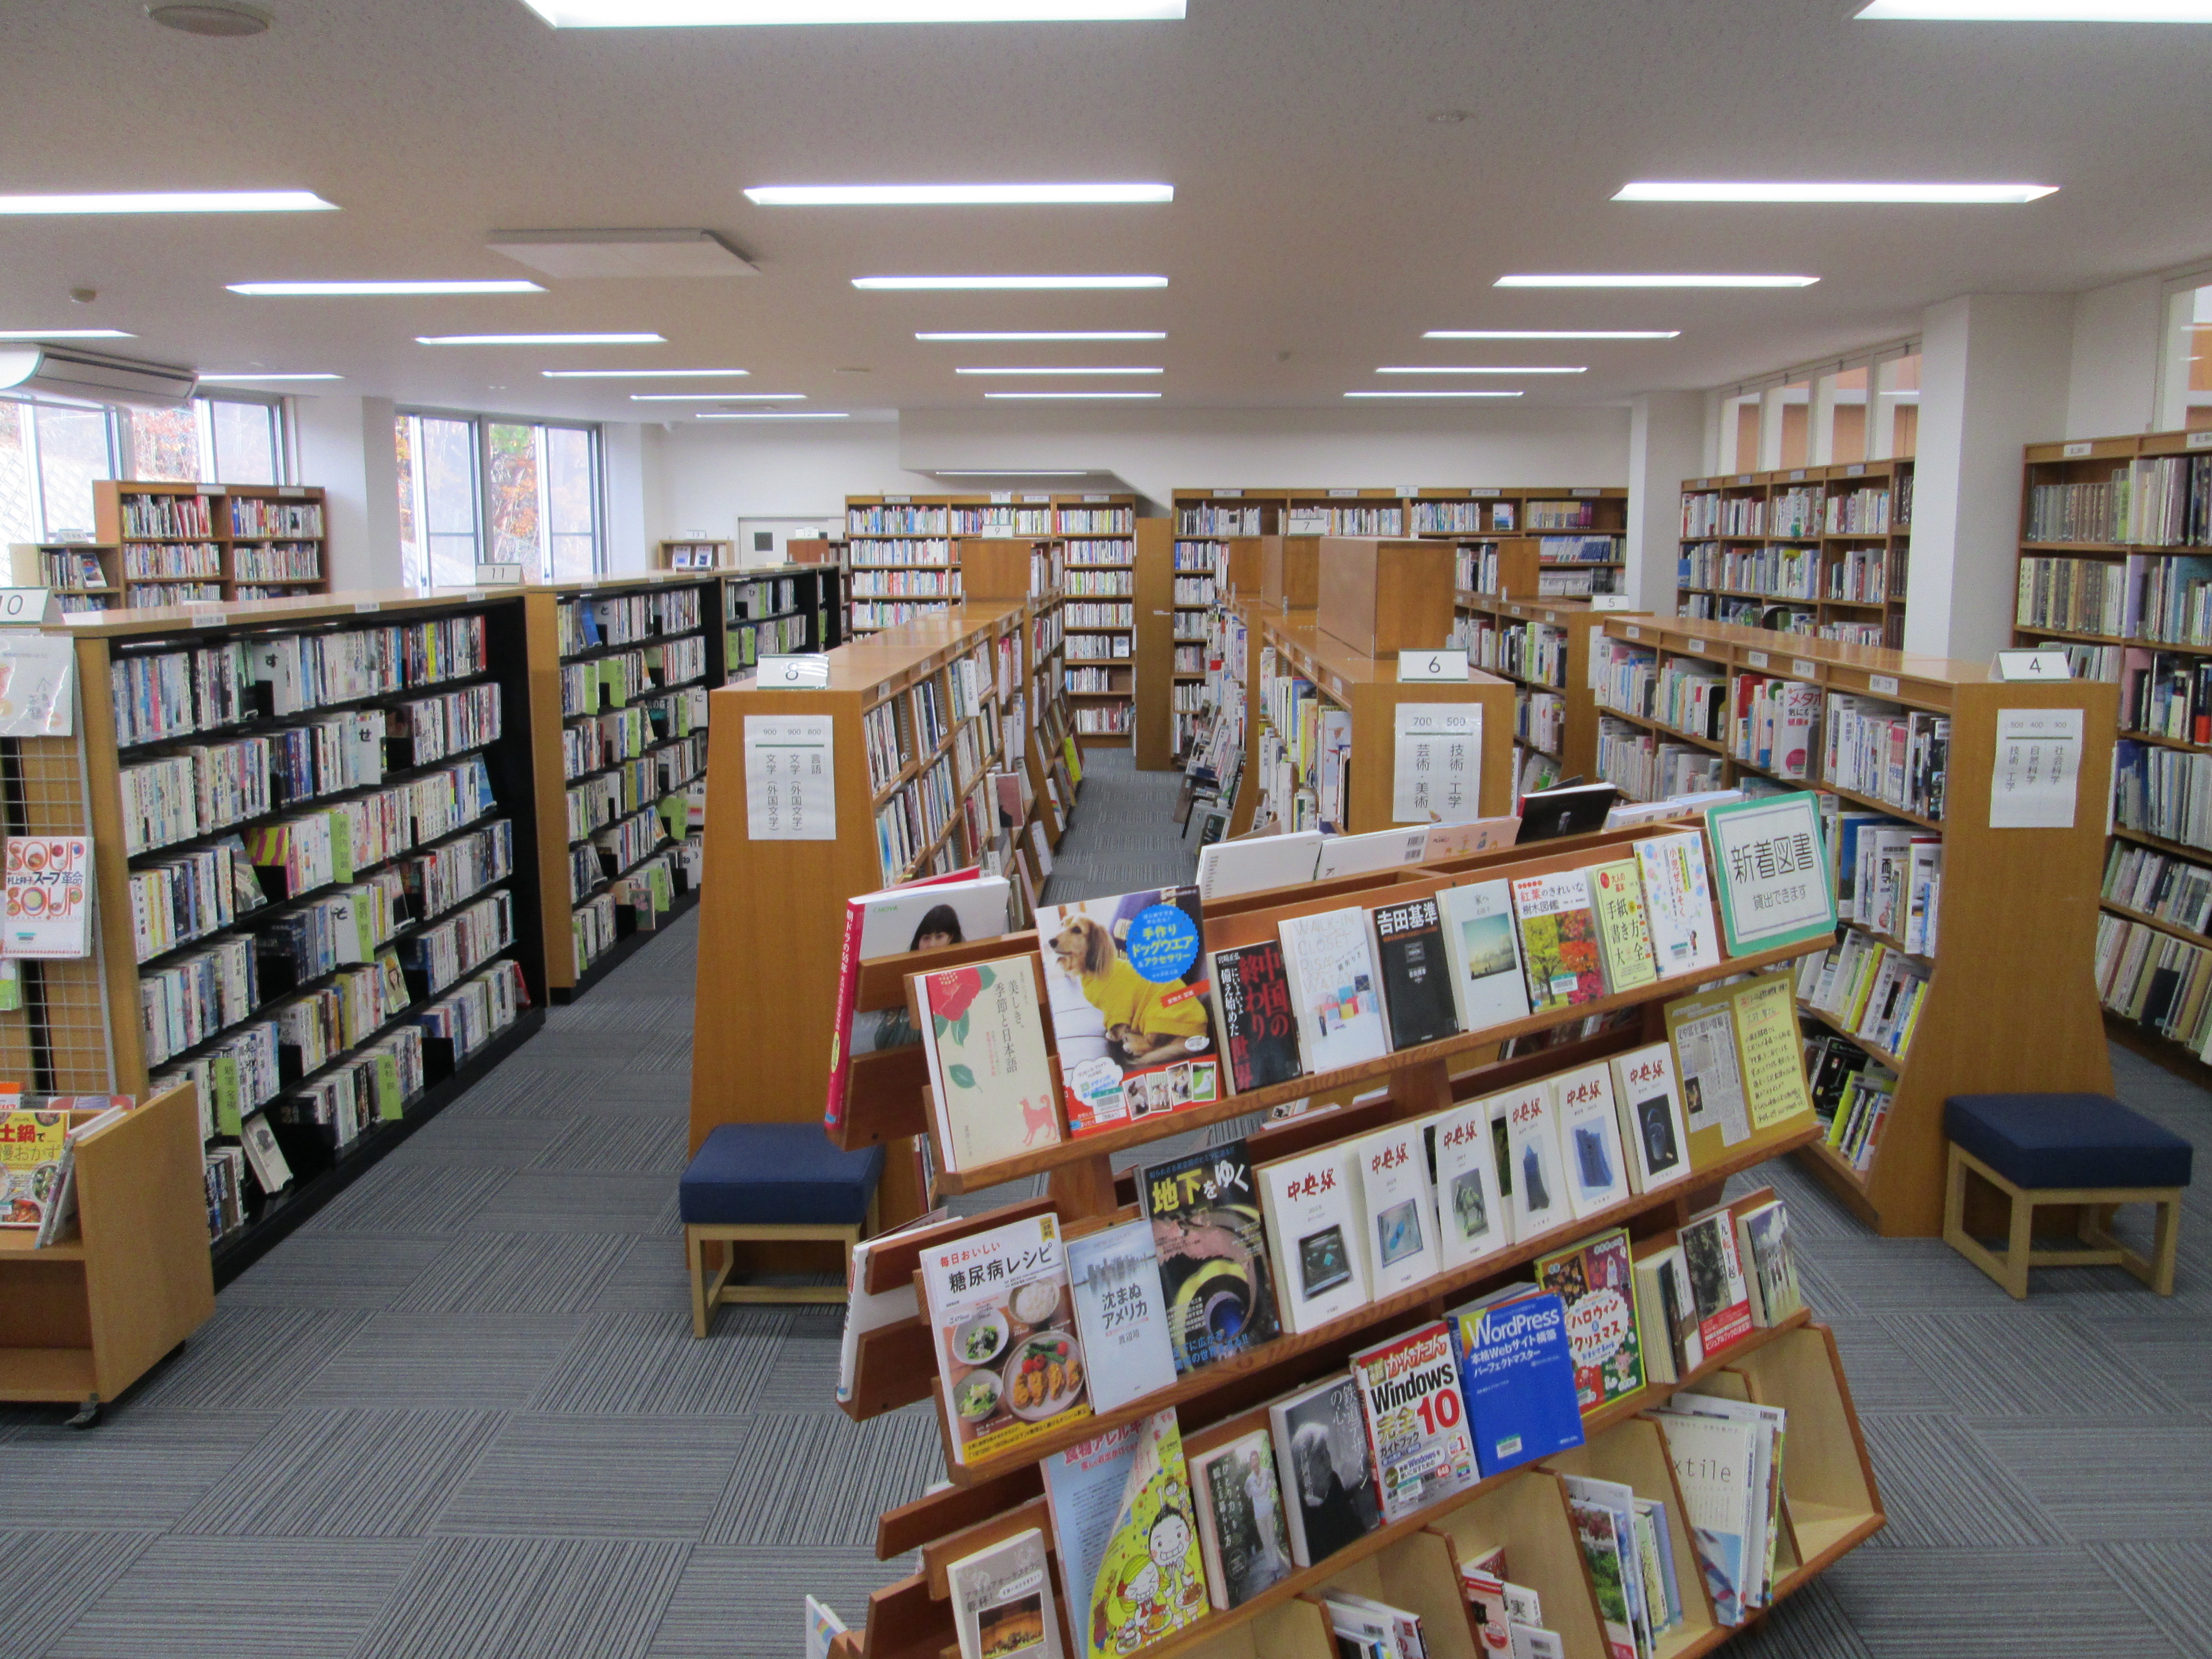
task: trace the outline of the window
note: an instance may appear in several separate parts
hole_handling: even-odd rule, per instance
[[[410,414],[399,416],[397,429],[404,569],[410,585],[457,585],[471,581],[477,561],[521,564],[531,580],[588,578],[600,571],[600,472],[597,429],[490,417]]]
[[[76,408],[40,404],[29,406],[38,457],[44,539],[91,539],[95,532],[94,482],[115,477],[111,411],[97,407]]]
[[[12,543],[91,538],[94,532],[94,483],[111,479],[237,483],[282,483],[282,404],[198,397],[188,406],[171,410],[0,398],[0,537]]]
[[[1876,399],[1874,424],[1875,451],[1870,459],[1911,459],[1916,455],[1922,360],[1917,350],[1876,364]]]
[[[1713,392],[1719,428],[1711,434],[1712,472],[1737,474],[1912,458],[1916,453],[1921,362],[1917,341],[1895,343],[1718,388]]]

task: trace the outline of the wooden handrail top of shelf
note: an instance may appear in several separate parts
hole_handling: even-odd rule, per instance
[[[1019,601],[970,601],[951,605],[939,613],[873,632],[866,638],[840,646],[825,653],[830,667],[829,684],[814,691],[845,692],[896,691],[958,657],[971,654],[976,645],[995,636],[1002,625],[1019,617],[1025,608]],[[804,694],[777,692],[779,698]],[[744,688],[724,688],[724,693]]]
[[[278,599],[228,600],[205,605],[126,607],[112,610],[68,613],[63,619],[71,637],[100,638],[181,633],[203,629],[210,632],[252,627],[277,628],[342,620],[368,629],[389,619],[407,620],[410,613],[452,611],[518,597],[524,590],[513,585],[480,588],[436,589],[426,593],[406,588],[349,591],[343,595],[307,594]],[[215,580],[205,578],[143,579],[148,580]]]
[[[1665,619],[1641,622],[1631,617],[1624,623],[1607,619],[1608,637],[1624,638],[1616,627],[1637,626],[1642,636],[1628,642],[1658,647],[1680,654],[1708,657],[1717,662],[1736,662],[1745,652],[1757,651],[1775,656],[1792,656],[1820,664],[1824,669],[1849,669],[1917,682],[1939,690],[1956,684],[1996,683],[1990,665],[1796,635],[1716,621]],[[1705,649],[1692,647],[1691,641],[1705,641]]]
[[[1264,617],[1267,641],[1289,659],[1302,677],[1337,697],[1345,696],[1352,685],[1400,684],[1395,654],[1387,658],[1367,657],[1328,635],[1314,623],[1297,620],[1316,615],[1312,612],[1278,613]],[[1444,693],[1462,684],[1474,687],[1505,684],[1480,669],[1472,669],[1468,683],[1422,683],[1425,688]]]

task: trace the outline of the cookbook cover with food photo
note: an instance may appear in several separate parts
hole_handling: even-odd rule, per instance
[[[1048,1215],[1019,1221],[924,1251],[921,1257],[922,1278],[938,1356],[951,1446],[962,1464],[971,1464],[1092,1414],[1085,1361],[1078,1336],[1063,1245],[1055,1216]]]

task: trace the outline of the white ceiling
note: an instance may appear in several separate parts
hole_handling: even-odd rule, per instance
[[[1911,331],[1924,306],[1965,291],[2073,291],[2203,256],[2212,227],[2212,27],[1853,23],[1856,0],[1193,0],[1182,23],[551,31],[518,0],[268,0],[276,27],[258,39],[210,41],[155,27],[134,0],[0,0],[0,192],[306,187],[341,205],[339,214],[155,219],[0,219],[0,328],[119,326],[141,337],[121,349],[208,369],[338,370],[347,390],[428,404],[611,418],[663,418],[682,406],[629,403],[627,392],[696,387],[543,380],[544,367],[747,367],[750,391],[805,392],[816,410],[978,406],[984,386],[952,368],[990,362],[1161,362],[1167,401],[1188,408],[1335,407],[1385,363],[1584,362],[1590,374],[1531,380],[1524,404],[1612,401],[1642,389],[1699,386]],[[528,276],[484,243],[493,229],[641,226],[711,228],[761,264],[756,278],[548,282],[545,295],[454,299],[245,299],[225,283],[289,278]],[[1632,178],[2019,179],[2063,185],[2057,196],[2021,207],[1631,206],[1607,199]],[[739,194],[753,183],[1164,179],[1177,188],[1171,207],[760,210]],[[1574,270],[1800,270],[1824,279],[1808,290],[1696,294],[1495,291],[1501,272]],[[1166,292],[1034,295],[862,294],[848,283],[866,274],[1076,270],[1165,273]],[[1166,327],[1165,345],[923,346],[915,329]],[[1679,341],[1635,344],[1423,342],[1426,327],[1680,327]],[[645,329],[669,337],[652,348],[422,348],[416,334]]]

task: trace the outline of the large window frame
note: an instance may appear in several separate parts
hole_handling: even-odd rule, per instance
[[[33,544],[91,540],[97,532],[88,512],[82,524],[52,499],[52,480],[45,464],[43,424],[70,416],[98,420],[105,458],[89,467],[89,482],[138,482],[157,475],[141,469],[140,425],[180,411],[142,410],[131,406],[35,394],[0,394],[16,412],[22,502],[9,514],[9,541],[20,531]],[[184,407],[191,412],[191,477],[179,481],[206,484],[291,483],[294,480],[294,443],[289,410],[283,398],[201,393]],[[266,455],[268,477],[247,477],[246,464],[226,465],[222,429],[236,415],[218,421],[218,404],[226,410],[253,410],[267,422]]]
[[[1920,339],[1916,336],[1746,379],[1713,390],[1718,416],[1711,471],[1717,476],[1828,465],[1838,460],[1895,459],[1898,409],[1917,402]],[[1856,445],[1859,453],[1838,456],[1835,413],[1838,406],[1863,404],[1867,410]]]
[[[448,555],[441,561],[434,543],[470,538],[470,563],[522,562],[526,580],[551,581],[604,575],[608,565],[606,484],[603,431],[599,423],[434,408],[403,407],[395,412],[395,446],[400,462],[403,579],[416,589],[474,577],[457,575],[459,561]],[[430,529],[430,486],[422,439],[425,421],[468,427],[472,521],[470,531]],[[556,455],[556,435],[584,440],[582,489],[574,489],[574,454]],[[520,429],[531,434],[526,483],[517,491],[507,488],[520,471],[510,435]],[[532,542],[517,545],[512,526],[517,515],[526,516]],[[568,468],[568,488],[555,475]]]

